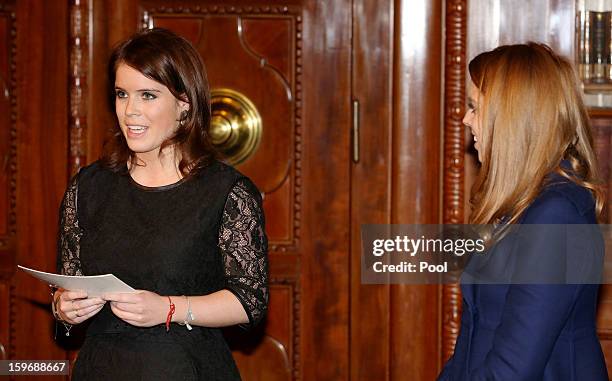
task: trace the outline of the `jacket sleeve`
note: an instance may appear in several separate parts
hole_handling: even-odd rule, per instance
[[[508,380],[540,380],[555,343],[572,312],[576,299],[584,286],[576,284],[523,284],[519,282],[511,285],[508,291],[500,323],[496,329],[493,344],[482,365],[469,371],[468,379],[473,381]],[[544,198],[531,208],[529,215],[525,217],[523,224],[576,224],[585,222],[572,202],[560,194],[553,194]],[[538,266],[549,266],[552,262],[538,258],[554,258],[558,254],[557,262],[566,263],[565,252],[566,239],[556,239],[547,234],[530,235],[530,242],[520,249],[529,253],[521,252],[517,253]],[[541,267],[544,283],[547,277],[556,277],[565,270],[563,265],[554,269]]]

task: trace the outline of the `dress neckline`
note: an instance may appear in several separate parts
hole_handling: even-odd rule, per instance
[[[178,181],[177,182],[165,185],[152,187],[143,185],[137,182],[133,179],[129,173],[127,175],[130,183],[137,188],[144,191],[164,191],[173,189],[178,187],[184,183],[187,179],[187,177],[184,177]]]
[[[184,177],[176,182],[170,184],[159,186],[152,187],[143,185],[134,180],[129,171],[126,164],[125,168],[126,174],[130,183],[135,187],[139,189],[144,191],[157,192],[169,190],[173,189],[178,187],[187,181],[188,177]]]

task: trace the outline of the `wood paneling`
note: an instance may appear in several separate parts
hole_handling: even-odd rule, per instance
[[[524,43],[528,41],[536,41],[549,44],[555,51],[568,57],[573,57],[574,47],[574,31],[575,1],[545,0],[471,0],[467,2],[469,18],[469,28],[468,60],[483,51],[490,50],[500,45],[507,44]]]
[[[6,359],[14,338],[11,325],[13,321],[13,311],[11,304],[13,294],[10,282],[15,270],[17,229],[16,222],[17,138],[17,131],[16,118],[17,114],[16,63],[16,10],[14,1],[0,2],[0,359]]]
[[[462,107],[461,64],[452,60],[466,51],[461,41],[466,11],[455,8],[461,1],[357,0],[289,0],[282,2],[190,0],[80,0],[52,2],[17,0],[18,29],[17,39],[20,49],[18,95],[19,162],[17,230],[28,232],[28,237],[19,241],[19,263],[54,270],[57,209],[68,177],[78,166],[98,158],[107,132],[115,121],[106,99],[106,64],[111,47],[145,25],[167,26],[190,39],[199,49],[207,66],[212,87],[230,87],[247,95],[259,109],[264,123],[264,137],[257,153],[238,168],[253,179],[265,194],[264,205],[270,242],[271,298],[267,323],[250,333],[228,331],[244,380],[434,380],[450,339],[440,339],[441,326],[448,326],[440,301],[443,296],[442,287],[397,285],[364,286],[360,284],[360,224],[365,223],[435,223],[461,217],[460,171],[461,142],[455,107]],[[0,288],[0,312],[8,323],[0,323],[0,343],[9,340],[12,358],[73,358],[74,352],[66,353],[53,342],[47,290],[35,281],[20,275]],[[351,101],[360,101],[361,161],[351,164]],[[446,34],[454,40],[444,48],[443,15],[446,11]],[[442,101],[443,88],[453,97]],[[449,146],[443,147],[443,130]],[[5,313],[3,305],[15,306]]]
[[[10,205],[10,198],[15,196],[14,187],[10,182],[15,180],[12,174],[14,169],[15,149],[15,119],[16,104],[14,100],[15,84],[15,69],[14,65],[15,53],[15,39],[10,33],[14,32],[15,12],[7,8],[0,8],[0,49],[2,53],[0,61],[0,194],[3,194],[0,198],[0,237],[8,237],[10,233],[10,228],[14,226],[14,221],[10,221],[14,216],[14,209]]]
[[[0,153],[0,281],[7,281],[13,274],[16,255],[16,213],[17,191],[16,187],[17,175],[17,97],[16,80],[17,76],[16,65],[16,11],[14,1],[0,3]]]
[[[392,133],[393,45],[393,1],[358,0],[353,2],[353,51],[352,98],[359,103],[359,162],[351,165],[351,350],[350,355],[351,369],[350,380],[388,380],[390,372],[390,349],[388,343],[390,332],[390,285],[361,285],[361,224],[388,224],[391,218],[391,197],[390,193],[392,149],[391,140]]]
[[[302,55],[299,59],[303,61],[303,97],[295,102],[303,102],[304,110],[299,116],[304,130],[302,148],[304,187],[302,197],[302,238],[301,277],[302,286],[301,305],[302,319],[300,341],[302,353],[302,380],[328,379],[347,380],[349,373],[349,320],[348,316],[349,302],[349,208],[350,183],[349,179],[350,105],[350,42],[351,2],[347,0],[332,1],[306,1],[303,16],[303,40]]]
[[[19,239],[17,243],[17,263],[49,271],[55,271],[55,253],[58,216],[58,207],[67,182],[68,100],[67,85],[68,81],[67,28],[68,23],[67,2],[40,2],[36,0],[18,0],[15,7],[16,21],[15,35],[17,51],[15,68],[17,81],[16,93],[12,95],[17,99],[16,123],[17,127],[17,171],[16,226]],[[48,308],[50,299],[48,289],[38,281],[21,273],[15,273],[8,286],[9,292],[9,310],[10,342],[7,355],[13,359],[63,359],[66,353],[53,342],[54,324]]]
[[[391,223],[439,223],[441,219],[441,126],[442,56],[443,32],[442,19],[443,5],[441,1],[420,1],[396,0],[394,12],[394,30],[393,106],[391,216]],[[390,300],[391,319],[390,350],[391,380],[403,380],[407,378],[418,380],[434,379],[438,373],[439,343],[439,285],[392,285]]]
[[[467,5],[465,0],[446,1],[445,69],[444,74],[444,146],[443,157],[444,161],[443,200],[443,224],[461,224],[466,222],[464,182],[465,174],[465,131],[462,121],[465,110],[465,102],[466,28]],[[441,286],[441,318],[442,322],[441,337],[441,362],[443,365],[454,351],[455,344],[459,331],[462,299],[458,283],[454,284],[446,284]]]
[[[106,77],[99,61],[107,57],[110,46],[142,27],[159,26],[173,30],[191,40],[201,54],[207,67],[211,88],[231,88],[248,96],[260,111],[264,127],[262,143],[254,156],[239,166],[240,170],[253,179],[263,193],[268,235],[270,239],[271,301],[267,324],[259,330],[236,338],[234,332],[229,332],[239,366],[245,379],[348,379],[348,296],[349,162],[348,158],[350,108],[350,9],[348,1],[330,3],[293,1],[272,5],[260,5],[251,1],[220,2],[172,1],[103,1],[91,0],[93,5],[92,71]],[[99,129],[99,116],[114,123],[111,113],[90,109],[96,117],[88,123],[97,129],[88,129],[88,161],[93,161],[99,153],[104,136]],[[105,101],[103,92],[89,91],[89,104],[99,104]],[[90,88],[105,89],[102,80],[90,76]],[[102,11],[111,12],[112,17],[100,16]],[[322,364],[320,358],[332,360]]]

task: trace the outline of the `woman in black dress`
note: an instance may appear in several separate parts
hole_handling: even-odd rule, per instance
[[[216,160],[209,138],[210,110],[208,83],[201,58],[189,42],[162,28],[139,32],[114,50],[109,63],[109,82],[118,122],[113,138],[107,145],[102,159],[83,169],[71,180],[61,207],[58,265],[61,274],[90,275],[112,273],[139,291],[132,294],[109,294],[99,298],[88,298],[86,294],[75,290],[56,290],[53,302],[55,317],[67,326],[92,320],[72,373],[75,380],[111,379],[116,380],[229,380],[240,379],[235,363],[218,327],[237,325],[252,326],[261,320],[267,309],[267,244],[260,193],[251,181],[232,168]]]

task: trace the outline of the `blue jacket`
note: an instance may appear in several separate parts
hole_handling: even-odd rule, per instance
[[[524,380],[567,381],[608,381],[605,363],[595,327],[597,299],[599,284],[462,284],[463,303],[460,331],[454,352],[437,380],[470,381],[520,381]],[[553,174],[555,182],[544,189],[520,219],[522,224],[596,224],[593,198],[588,190]]]

